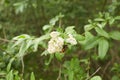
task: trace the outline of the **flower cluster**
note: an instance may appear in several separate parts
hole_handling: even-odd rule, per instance
[[[54,31],[50,33],[51,38],[49,42],[48,43],[48,47],[47,51],[52,54],[53,53],[62,51],[65,40],[66,42],[71,44],[72,45],[76,45],[77,43],[76,39],[74,38],[72,34],[68,34],[68,38],[64,40],[61,36],[60,38],[60,33],[56,31]]]
[[[51,53],[60,52],[62,50],[64,43],[64,39],[61,37],[59,37],[60,33],[58,32],[54,32],[56,31],[50,33],[51,38],[49,42],[48,43],[48,52]]]
[[[72,45],[76,45],[77,43],[76,39],[74,38],[72,34],[68,34],[69,39],[68,37],[66,40],[66,42],[71,44]]]

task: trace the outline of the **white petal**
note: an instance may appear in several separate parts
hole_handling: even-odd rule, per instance
[[[72,36],[74,35],[68,34],[69,38],[66,39],[66,42],[71,44],[72,45],[76,45],[77,43],[76,39]]]
[[[57,37],[61,34],[59,32],[55,31],[54,31],[50,33],[50,36],[53,38]]]

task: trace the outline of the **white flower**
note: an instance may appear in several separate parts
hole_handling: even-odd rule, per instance
[[[64,43],[64,39],[60,37],[54,37],[56,38],[51,38],[49,42],[48,43],[48,49],[47,49],[50,54],[51,52],[51,54],[56,52],[60,52],[62,50]]]
[[[76,45],[77,43],[76,39],[74,38],[72,34],[68,34],[69,39],[68,37],[66,40],[66,42],[71,44],[72,45]]]
[[[50,36],[53,38],[57,37],[61,34],[59,32],[55,31],[54,31],[50,33]]]

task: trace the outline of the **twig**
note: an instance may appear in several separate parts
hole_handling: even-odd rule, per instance
[[[104,77],[105,72],[109,66],[111,62],[110,60],[105,67],[103,71],[102,77]]]
[[[21,57],[22,69],[21,80],[23,80],[24,68],[24,61],[23,57]]]
[[[0,38],[0,41],[6,42],[10,42],[10,40],[2,38]]]
[[[3,28],[3,33],[5,40],[7,38],[6,35],[5,28]]]
[[[59,75],[58,74],[57,80],[60,80],[61,76],[61,65],[60,63]]]
[[[87,80],[88,80],[98,72],[101,68],[100,66],[91,76],[86,79]]]
[[[67,80],[67,75],[65,73],[64,78],[66,80]]]
[[[59,24],[59,29],[62,25],[62,21],[60,17]]]

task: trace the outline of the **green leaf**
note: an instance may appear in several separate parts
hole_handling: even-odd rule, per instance
[[[95,76],[90,79],[91,80],[101,80],[103,79],[99,76]]]
[[[101,24],[104,28],[107,23],[107,21],[103,22]]]
[[[58,15],[54,18],[51,19],[49,23],[50,23],[50,25],[54,26],[57,21],[61,18],[65,16],[61,14],[60,14]]]
[[[7,80],[13,80],[13,70],[12,70],[7,74],[6,79]]]
[[[92,33],[91,35],[91,33],[87,31],[86,33],[85,31],[85,36],[86,40],[88,40],[94,37]]]
[[[13,38],[13,42],[15,39],[15,42],[13,46],[11,47],[14,48],[16,46],[20,45],[22,43],[26,40],[31,40],[31,37],[30,36],[26,34],[22,34],[22,35],[17,36]]]
[[[51,54],[48,61],[45,62],[45,65],[49,65],[54,57],[54,54]]]
[[[105,56],[109,48],[109,44],[107,40],[103,38],[100,38],[98,48],[98,54],[100,59],[103,59]]]
[[[79,34],[75,34],[74,36],[77,41],[80,41],[85,40],[85,37]]]
[[[105,15],[105,19],[108,20],[109,20],[111,16],[110,17],[110,13],[106,12]]]
[[[94,37],[89,39],[88,39],[85,44],[84,46],[85,50],[86,50],[90,49],[94,47],[98,44],[99,38],[100,37]]]
[[[73,80],[74,78],[74,72],[70,70],[69,69],[68,76],[68,80]]]
[[[33,72],[32,71],[30,78],[30,80],[35,80],[35,77]]]
[[[93,20],[97,21],[104,21],[104,19],[102,18],[97,18]]]
[[[102,29],[104,26],[102,24],[98,23],[96,25],[100,28]]]
[[[85,32],[86,31],[88,31],[94,28],[94,26],[90,24],[86,25],[84,27]]]
[[[103,36],[107,38],[109,38],[109,34],[107,32],[100,28],[96,27],[95,29],[97,33],[101,36]]]
[[[7,71],[9,71],[11,67],[12,62],[16,59],[15,58],[11,58],[9,64],[7,66]]]
[[[109,20],[109,24],[112,25],[114,23],[115,19],[113,18],[112,18]]]
[[[43,29],[44,31],[50,28],[51,28],[53,27],[49,25],[45,25],[44,27],[43,25]]]
[[[120,32],[118,31],[113,31],[109,33],[109,35],[112,39],[119,40],[120,40]]]
[[[112,80],[120,80],[119,76],[115,75],[112,77]]]
[[[20,73],[18,71],[14,71],[14,80],[20,80],[20,77],[18,73]]]
[[[73,34],[77,32],[74,30],[74,26],[70,26],[65,29],[65,33],[69,34]]]
[[[86,31],[85,34],[85,40],[81,41],[79,41],[80,44],[85,45],[87,41],[93,38],[94,37],[90,32]]]
[[[23,1],[15,3],[12,5],[16,8],[15,9],[16,14],[21,13],[23,12],[27,5],[26,1]]]
[[[115,18],[116,20],[120,20],[120,16],[116,16]]]
[[[16,46],[20,44],[25,40],[23,39],[19,39],[21,40],[16,41],[12,47],[13,48]]]
[[[41,53],[41,56],[45,55],[45,56],[49,54],[49,53],[46,49],[45,51]]]
[[[19,52],[16,56],[17,57],[22,57],[27,53],[25,53],[27,50],[27,46],[25,42],[23,42],[20,47]]]
[[[33,45],[34,49],[34,52],[37,51],[38,46],[41,41],[42,43],[42,41],[50,38],[49,34],[47,34],[40,37],[41,38],[36,38],[33,42],[34,47]]]
[[[27,45],[26,46],[27,50],[33,43],[34,42],[30,39],[26,41]]]
[[[60,27],[58,27],[56,31],[59,31],[57,32],[63,33],[64,32],[62,28]]]
[[[59,60],[61,61],[64,56],[64,53],[55,53],[55,57]]]
[[[30,36],[26,34],[22,34],[22,35],[17,36],[12,39],[15,40],[27,39],[32,38]]]

